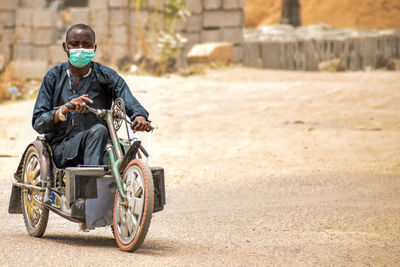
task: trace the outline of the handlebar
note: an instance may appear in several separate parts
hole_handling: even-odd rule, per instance
[[[99,117],[103,115],[105,115],[105,111],[107,110],[96,109],[89,106],[85,103],[83,103],[87,110],[93,113],[97,116]],[[129,125],[130,123],[131,128],[134,129],[138,123],[137,121],[132,122],[125,117],[128,117],[124,114],[125,115],[121,116]],[[73,104],[69,103],[65,106],[70,110],[76,110],[76,106]],[[150,124],[150,131],[154,130],[154,126],[153,128]]]
[[[100,113],[98,112],[101,112],[101,110],[99,109],[92,108],[85,103],[84,104],[84,105],[88,111],[89,111],[96,114],[96,115]],[[69,103],[65,106],[70,110],[76,110],[76,106],[73,104]]]
[[[67,109],[71,110],[75,110],[76,108],[76,106],[70,103],[66,104]]]

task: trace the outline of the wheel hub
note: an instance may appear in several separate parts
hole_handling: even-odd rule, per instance
[[[118,201],[120,202],[116,204],[118,204],[116,217],[116,227],[122,242],[127,243],[131,242],[135,237],[140,225],[141,220],[143,215],[144,197],[144,191],[143,178],[140,171],[138,167],[132,166],[126,171],[124,178],[124,188],[126,192],[126,199],[128,200],[123,201],[119,196]]]
[[[34,227],[39,222],[41,215],[42,196],[40,192],[36,190],[29,189],[23,191],[24,195],[25,203],[25,207],[27,212],[29,223]],[[40,164],[38,158],[34,155],[29,158],[26,167],[24,174],[24,184],[38,185],[40,182]]]

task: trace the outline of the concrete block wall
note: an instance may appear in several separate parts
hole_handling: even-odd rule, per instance
[[[243,37],[244,19],[244,0],[187,0],[187,7],[191,14],[187,21],[178,23],[177,30],[181,32],[187,37],[188,41],[185,45],[183,52],[186,54],[193,45],[197,43],[208,42],[217,42],[226,41],[233,42],[235,46],[235,59],[241,62],[244,41]],[[125,57],[133,58],[137,54],[141,55],[141,48],[138,33],[138,19],[132,1],[124,0],[100,0],[89,0],[90,25],[95,29],[99,44],[98,53],[102,61],[108,61],[116,64]],[[161,12],[163,9],[164,0],[148,0],[147,5],[140,13],[140,22],[145,32],[146,39],[153,44],[157,36],[156,32],[163,29],[164,23]],[[157,49],[155,44],[153,50]]]
[[[187,0],[187,8],[191,11],[192,15],[188,19],[183,32],[188,39],[188,42],[185,47],[186,53],[195,43],[216,42],[221,42],[226,41],[234,43],[234,57],[236,62],[241,62],[243,57],[243,49],[244,41],[243,36],[244,22],[244,0]]]
[[[12,41],[15,31],[15,25],[16,11],[18,7],[18,2],[14,0],[0,0],[0,37],[1,35],[0,42],[0,52],[3,56],[5,61],[9,61],[12,53],[11,50],[12,45]]]
[[[400,31],[370,31],[338,30],[325,25],[294,28],[288,26],[278,25],[265,30],[244,30],[244,0],[186,0],[191,15],[186,22],[179,22],[177,27],[188,39],[183,51],[185,55],[195,43],[228,41],[234,44],[235,61],[242,62],[247,66],[297,70],[316,70],[320,62],[339,57],[349,70],[358,70],[377,67],[381,58],[400,58]],[[0,53],[6,61],[28,61],[27,66],[36,66],[30,62],[46,62],[37,66],[44,66],[43,75],[51,66],[67,60],[61,45],[64,40],[65,31],[71,24],[82,23],[91,25],[95,29],[98,47],[95,60],[104,63],[117,65],[122,60],[128,57],[133,58],[142,52],[138,35],[138,19],[133,6],[133,2],[129,0],[87,0],[88,6],[72,7],[62,7],[67,15],[60,15],[60,10],[55,10],[50,4],[57,1],[41,0],[0,0]],[[161,13],[165,0],[148,0],[148,6],[140,11],[140,22],[149,42],[154,42],[157,37],[157,30],[162,30],[164,23]],[[30,73],[41,73],[35,69]],[[26,73],[26,77],[33,76]]]
[[[244,48],[244,53],[243,64],[250,67],[313,71],[318,70],[318,63],[336,58],[340,58],[347,70],[356,70],[375,69],[380,67],[381,59],[389,60],[393,58],[400,58],[400,30],[372,31],[338,30],[324,26],[320,29],[317,26],[311,29],[300,28],[296,29],[282,29],[283,26],[275,26],[256,34],[253,30],[246,30]]]
[[[7,61],[19,61],[15,66],[23,66],[23,62],[27,61],[25,71],[29,72],[29,66],[35,66],[34,62],[43,61],[38,66],[44,67],[43,74],[52,66],[68,60],[61,46],[64,40],[66,29],[73,24],[80,23],[88,24],[93,27],[96,33],[96,41],[98,45],[95,60],[104,63],[117,65],[122,60],[128,57],[133,58],[142,52],[138,36],[138,26],[137,15],[134,10],[133,2],[129,0],[87,0],[87,6],[69,7],[55,5],[58,1],[50,0],[0,0],[0,53]],[[243,53],[244,0],[187,0],[187,7],[192,14],[186,21],[178,23],[177,30],[183,33],[188,39],[182,52],[186,54],[195,43],[228,41],[234,43],[236,60],[241,61]],[[163,4],[167,0],[148,0],[145,8],[140,11],[140,21],[148,41],[154,43],[157,37],[157,31],[163,29],[165,23],[162,16]],[[33,69],[30,73],[41,73]],[[26,77],[33,76],[25,73]],[[156,50],[156,43],[152,48]],[[33,78],[41,79],[42,76]]]
[[[34,0],[26,1],[22,0],[18,1],[12,0],[0,0],[0,18],[1,22],[0,31],[2,32],[0,50],[0,54],[7,60],[5,62],[14,61],[13,65],[16,70],[21,76],[26,78],[41,79],[48,69],[50,56],[49,47],[56,42],[54,31],[54,27],[56,19],[54,12],[46,8],[47,3],[46,0]]]

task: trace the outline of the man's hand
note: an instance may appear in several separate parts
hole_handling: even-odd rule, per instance
[[[133,132],[140,131],[149,131],[151,130],[151,126],[149,121],[147,121],[145,117],[141,116],[136,116],[134,120],[134,125]]]
[[[85,94],[77,98],[72,99],[69,103],[75,106],[75,110],[73,110],[66,108],[63,111],[64,114],[69,113],[75,111],[82,112],[80,113],[85,113],[86,111],[86,102],[92,104],[93,104],[93,102],[89,97],[88,99],[88,94]]]

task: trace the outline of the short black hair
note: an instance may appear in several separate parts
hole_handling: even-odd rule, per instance
[[[94,43],[95,41],[95,33],[93,29],[89,26],[85,24],[75,24],[68,29],[66,33],[66,43],[68,43],[68,39],[69,35],[72,30],[77,29],[81,30],[88,31],[90,32],[93,38]]]

